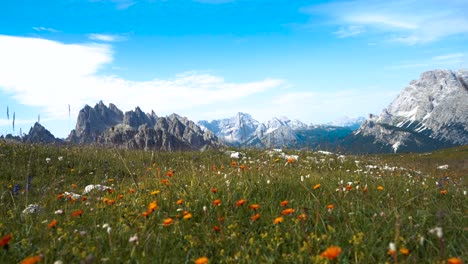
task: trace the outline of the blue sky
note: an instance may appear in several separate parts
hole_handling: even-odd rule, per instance
[[[435,69],[468,69],[468,2],[460,0],[435,1],[429,0],[382,1],[376,0],[338,1],[270,0],[6,0],[0,4],[0,134],[13,133],[12,116],[14,111],[16,124],[14,134],[18,134],[20,127],[26,133],[39,116],[42,124],[58,137],[66,137],[70,129],[74,128],[78,111],[86,104],[93,106],[100,100],[115,104],[124,112],[139,106],[146,112],[155,111],[157,115],[164,116],[174,112],[196,121],[229,117],[240,111],[249,113],[261,122],[276,116],[285,116],[308,123],[327,123],[343,116],[357,117],[380,113],[407,84],[425,71]]]

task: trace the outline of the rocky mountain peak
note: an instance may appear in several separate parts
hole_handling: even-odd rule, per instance
[[[37,122],[36,122],[33,127],[32,126],[28,134],[24,137],[23,141],[27,143],[34,143],[51,144],[58,143],[62,142],[60,140],[55,138],[47,129]]]

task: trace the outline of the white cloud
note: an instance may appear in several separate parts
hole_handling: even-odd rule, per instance
[[[89,34],[88,37],[89,39],[98,41],[109,42],[114,42],[127,40],[125,39],[127,38],[119,35],[103,34],[99,34],[95,33],[93,34]]]
[[[40,32],[42,31],[46,31],[54,33],[60,32],[61,31],[52,28],[40,27],[31,27],[35,30]]]
[[[209,74],[202,74],[191,72],[178,75],[170,79],[155,79],[147,81],[131,81],[116,76],[102,75],[98,74],[99,69],[113,61],[112,46],[104,44],[65,44],[54,41],[36,38],[4,36],[0,35],[0,86],[7,94],[11,94],[20,104],[30,106],[39,107],[45,118],[51,118],[64,120],[68,119],[68,104],[72,106],[72,118],[77,115],[77,111],[86,104],[94,104],[100,100],[113,103],[123,110],[133,109],[137,105],[147,112],[153,109],[159,114],[200,112],[203,107],[215,104],[221,104],[243,99],[256,94],[283,87],[285,81],[274,79],[266,79],[253,82],[237,83],[229,82],[220,77]]]
[[[302,11],[312,15],[324,15],[330,19],[329,23],[341,26],[339,30],[354,27],[362,27],[366,32],[381,33],[386,34],[386,40],[404,43],[410,45],[432,42],[451,36],[468,34],[468,2],[453,0],[449,1],[427,0],[401,0],[395,1],[355,0],[357,1],[337,2],[324,4],[307,7],[302,9]]]
[[[450,53],[452,54],[448,54],[436,56],[432,58],[433,60],[438,61],[456,60],[457,60],[461,59],[465,57],[465,54],[463,53]]]
[[[365,31],[362,27],[358,26],[349,26],[347,27],[340,27],[340,29],[333,34],[337,35],[340,38],[350,37],[353,36],[358,35],[365,32]]]

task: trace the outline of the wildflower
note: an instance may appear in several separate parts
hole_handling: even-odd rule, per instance
[[[249,209],[254,210],[256,210],[260,208],[260,205],[258,204],[251,204],[250,206],[249,204]]]
[[[174,171],[170,169],[170,171],[169,169],[166,173],[166,176],[170,177],[174,176]]]
[[[64,198],[64,194],[62,193],[63,194],[59,194],[55,197],[58,199],[60,199]]]
[[[240,164],[239,169],[244,170],[246,169],[246,165],[241,165]]]
[[[63,214],[63,210],[59,209],[60,210],[56,210],[54,213],[54,214],[59,215]]]
[[[129,238],[129,242],[133,243],[137,243],[138,241],[138,237],[136,234],[134,235]]]
[[[163,184],[167,186],[169,186],[169,180],[165,179],[164,179],[160,182]]]
[[[378,185],[377,190],[382,191],[384,190],[384,187],[383,186],[379,186]]]
[[[132,188],[130,188],[129,191],[131,193],[135,193],[135,190]]]
[[[257,221],[260,217],[260,214],[258,213],[254,215],[251,217],[252,222],[253,221]]]
[[[124,198],[124,194],[123,196],[122,194],[118,196],[119,199],[123,199]]]
[[[155,201],[151,202],[148,206],[148,211],[151,212],[152,212],[158,208],[157,201]]]
[[[353,187],[352,186],[352,185],[347,185],[346,188],[346,190],[350,191],[350,189],[351,191]]]
[[[182,205],[183,203],[183,199],[180,199],[176,201],[177,206],[178,205]]]
[[[163,226],[167,227],[168,226],[172,225],[173,223],[173,219],[171,218],[167,218],[163,220]]]
[[[216,188],[212,188],[211,191],[213,193],[217,193],[218,191],[218,189]]]
[[[42,261],[43,257],[39,255],[40,256],[34,256],[28,257],[24,259],[19,263],[21,264],[34,264],[39,262]]]
[[[441,190],[438,192],[442,195],[445,195],[449,192],[446,190]]]
[[[440,240],[443,236],[443,232],[441,227],[436,227],[434,228],[429,230],[429,233],[433,234],[437,234],[436,235]]]
[[[236,202],[236,207],[239,207],[243,205],[248,201],[244,199],[241,199]]]
[[[284,220],[284,218],[282,217],[278,217],[274,219],[273,222],[274,224],[278,224],[283,222]]]
[[[156,195],[160,193],[160,190],[156,190],[151,192],[152,195]]]
[[[297,219],[303,221],[307,219],[307,215],[304,213],[299,215],[298,215]]]
[[[329,246],[325,251],[320,254],[321,257],[330,259],[331,260],[336,259],[340,254],[342,250],[340,247],[336,246]]]
[[[404,248],[402,248],[399,250],[402,255],[408,256],[410,252],[408,249],[403,247]]]
[[[286,208],[288,209],[284,209],[281,213],[283,215],[289,215],[294,213],[296,211],[292,208]]]
[[[332,204],[328,204],[327,207],[327,209],[331,210],[334,209],[334,205]]]
[[[77,216],[81,217],[84,212],[81,208],[80,210],[73,211],[71,214],[72,217],[79,217]]]
[[[208,264],[209,260],[207,257],[201,257],[197,259],[196,259],[194,263],[197,264]]]
[[[186,214],[184,211],[184,214],[183,219],[187,220],[192,218],[192,214],[187,212]]]
[[[387,252],[387,255],[394,256],[396,253],[396,247],[395,243],[391,242],[389,244],[389,248]]]
[[[77,187],[77,185],[76,184],[72,184],[71,187],[72,189],[76,189]]]
[[[288,205],[289,203],[289,201],[285,200],[280,202],[280,206],[284,207]]]
[[[231,164],[232,167],[236,167],[237,165],[238,164],[234,161],[232,161]]]
[[[315,184],[313,187],[314,190],[316,190],[320,188],[321,186],[321,184]]]
[[[49,230],[51,228],[55,228],[57,224],[58,223],[56,219],[52,220],[48,225]]]
[[[367,184],[363,189],[364,194],[365,193],[369,191],[368,190]]]
[[[109,178],[108,181],[109,183],[114,182],[114,179],[113,178]]]
[[[143,213],[142,214],[143,217],[148,217],[151,213],[151,211],[147,211]]]
[[[11,234],[8,234],[4,236],[4,237],[0,239],[0,247],[3,247],[6,251],[8,248],[8,244],[12,237],[11,238]]]
[[[292,157],[290,157],[287,159],[287,163],[291,164],[295,162],[296,160]]]
[[[221,200],[219,199],[217,199],[213,201],[212,204],[213,206],[217,206],[221,205]]]
[[[461,264],[463,263],[461,259],[456,257],[452,257],[448,259],[447,262],[449,264]]]
[[[218,226],[214,226],[213,229],[213,231],[217,232],[221,231],[221,228]]]

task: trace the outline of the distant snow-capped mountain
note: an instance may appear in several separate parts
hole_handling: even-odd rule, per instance
[[[329,123],[328,124],[328,125],[342,127],[350,127],[356,129],[360,127],[360,125],[367,119],[364,117],[352,117],[344,116],[339,118]]]
[[[280,147],[284,146],[293,147],[315,147],[322,144],[324,139],[327,142],[334,142],[351,133],[352,129],[348,127],[340,127],[328,125],[308,125],[296,119],[292,120],[286,117],[275,117],[263,123],[253,119],[251,115],[244,113],[239,113],[233,117],[224,119],[209,121],[202,120],[197,123],[202,127],[209,130],[215,134],[220,140],[229,145],[235,146],[258,147]]]
[[[468,144],[468,70],[460,70],[455,72],[448,70],[435,70],[422,73],[419,80],[412,81],[379,116],[371,115],[351,137],[346,140],[348,148],[352,145],[360,144],[362,149],[367,152],[379,152],[428,151],[443,147]]]

